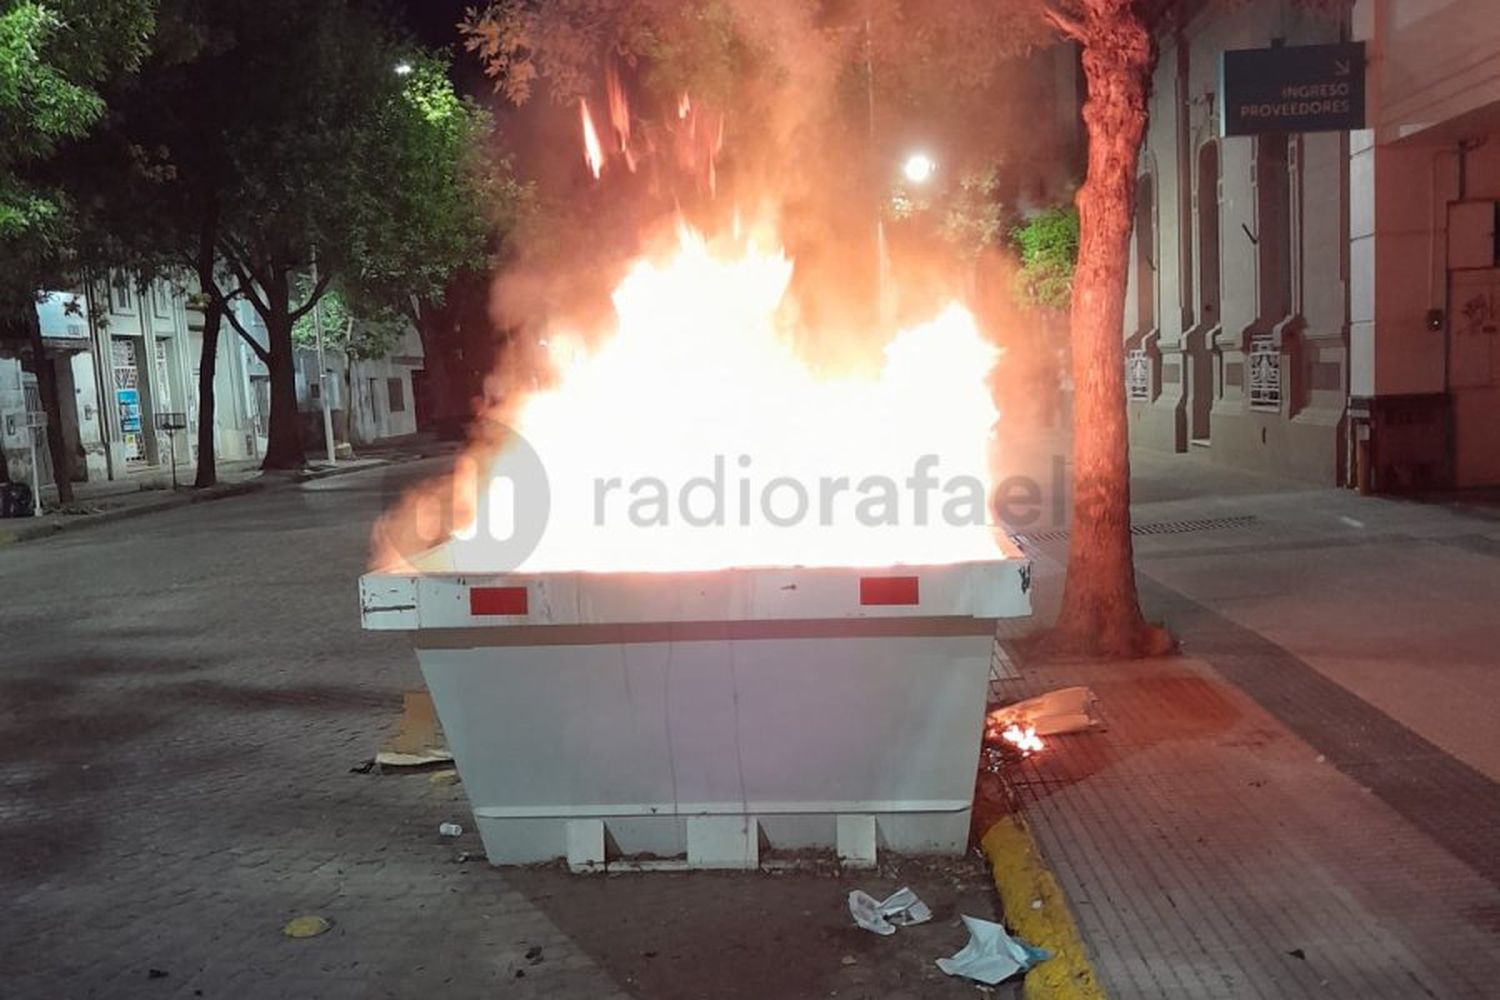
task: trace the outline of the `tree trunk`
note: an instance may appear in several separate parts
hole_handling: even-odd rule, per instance
[[[265,470],[300,469],[306,465],[296,391],[295,358],[288,282],[284,272],[277,272],[277,277],[265,291],[270,308],[269,315],[264,316],[269,337],[270,413],[267,450],[261,467]]]
[[[223,313],[216,300],[212,298],[204,306],[204,323],[199,370],[198,460],[194,488],[206,488],[216,484],[216,448],[217,444],[215,428],[216,405],[215,388],[218,342],[223,319]]]
[[[194,488],[207,488],[217,483],[216,457],[217,439],[215,427],[216,407],[215,387],[217,364],[217,347],[224,317],[224,307],[217,289],[215,241],[217,226],[217,207],[212,202],[205,214],[194,264],[200,291],[205,300],[203,310],[204,319],[199,370],[198,460]]]
[[[415,323],[423,349],[423,361],[427,382],[427,395],[432,404],[432,424],[443,436],[457,436],[469,416],[467,401],[455,398],[454,383],[450,370],[450,360],[444,349],[446,339],[441,335],[444,329],[451,330],[454,324],[449,306],[439,307],[425,306]]]
[[[346,419],[349,443],[352,449],[356,443],[363,445],[369,442],[355,440],[358,433],[358,425],[357,421],[359,413],[357,392],[353,375],[353,366],[355,359],[352,354],[345,352],[345,370],[344,374],[347,394]],[[346,334],[345,343],[349,343],[349,338]]]
[[[61,417],[61,403],[59,397],[55,368],[45,354],[39,319],[33,306],[28,312],[28,331],[34,363],[34,371],[47,420],[46,435],[52,462],[54,480],[60,504],[70,504],[74,498],[71,482],[71,463],[65,441]]]
[[[1088,138],[1087,175],[1077,197],[1081,230],[1071,309],[1072,366],[1075,385],[1073,443],[1074,495],[1066,581],[1060,618],[1045,644],[1057,653],[1124,658],[1168,652],[1172,641],[1164,630],[1147,625],[1140,611],[1132,551],[1127,413],[1124,380],[1123,321],[1138,158],[1147,118],[1147,95],[1155,54],[1152,38],[1130,0],[1087,0],[1082,59],[1088,89],[1083,114]]]

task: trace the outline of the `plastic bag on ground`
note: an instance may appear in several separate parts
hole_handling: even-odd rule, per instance
[[[882,901],[878,901],[868,894],[860,890],[854,890],[849,894],[848,903],[851,915],[860,927],[885,936],[893,935],[897,927],[923,923],[931,919],[931,911],[910,888],[904,887]]]
[[[1026,944],[1010,936],[1000,924],[964,915],[962,919],[970,934],[970,940],[966,946],[950,958],[939,958],[936,964],[946,974],[968,978],[987,985],[994,985],[1051,957],[1050,952]]]

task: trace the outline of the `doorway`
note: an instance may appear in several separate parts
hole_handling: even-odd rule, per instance
[[[1500,450],[1495,443],[1500,437],[1500,268],[1451,272],[1452,310],[1448,365],[1453,427],[1453,456],[1455,485],[1461,488],[1500,485]]]

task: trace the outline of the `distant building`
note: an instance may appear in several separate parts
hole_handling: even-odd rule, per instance
[[[417,433],[413,375],[424,370],[422,342],[415,328],[404,322],[387,358],[350,361],[342,352],[329,347],[325,351],[328,387],[336,442],[357,447]],[[325,445],[321,417],[321,390],[318,377],[317,350],[309,346],[297,346],[297,391],[304,441],[311,455],[322,455]]]
[[[118,271],[88,287],[44,294],[37,308],[44,348],[44,360],[56,374],[67,470],[54,470],[43,430],[34,430],[43,485],[52,483],[55,474],[67,474],[75,483],[119,480],[169,466],[174,451],[179,465],[194,463],[198,361],[201,348],[201,316],[188,306],[193,289],[180,281],[159,280],[142,287],[130,276]],[[27,370],[19,358],[0,359],[0,433],[13,476],[31,481],[28,440],[14,429],[25,422],[25,411],[42,411],[35,370]],[[232,345],[221,345],[219,407],[234,406],[236,387]],[[159,423],[176,423],[168,414],[179,414],[188,426],[172,435],[158,428]]]
[[[1500,484],[1500,309],[1495,207],[1500,198],[1500,23],[1493,0],[1358,0],[1348,21],[1327,20],[1282,0],[1236,7],[1209,6],[1162,42],[1141,166],[1125,331],[1132,439],[1136,445],[1180,451],[1196,448],[1229,465],[1325,484],[1364,484],[1379,491]],[[1220,138],[1219,60],[1223,51],[1349,41],[1367,42],[1368,128],[1351,132],[1315,132]]]
[[[192,275],[152,282],[143,289],[131,276],[117,271],[86,289],[46,293],[37,306],[46,360],[57,376],[64,439],[72,481],[89,483],[145,476],[158,479],[174,458],[180,468],[195,466],[198,457],[199,389],[203,328],[199,291]],[[215,452],[220,461],[255,461],[265,454],[270,406],[269,371],[246,340],[226,321],[221,328],[216,366],[214,429]],[[363,444],[416,433],[412,373],[423,365],[420,340],[413,329],[404,334],[389,359],[354,362],[353,444]],[[31,458],[33,442],[46,497],[55,477],[44,429],[30,426],[43,409],[36,374],[14,353],[0,356],[0,440],[13,478],[32,482]],[[298,396],[310,455],[317,455],[322,442],[315,352],[298,348]],[[250,304],[240,299],[231,306],[245,333],[263,347],[269,342],[264,323]],[[344,359],[330,355],[331,383],[340,428],[349,429],[342,416],[348,394]],[[162,425],[182,425],[170,434]]]

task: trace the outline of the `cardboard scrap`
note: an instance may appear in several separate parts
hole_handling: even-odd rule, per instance
[[[998,732],[1014,724],[1023,731],[1030,728],[1040,737],[1087,730],[1099,722],[1094,712],[1097,700],[1091,689],[1085,686],[1077,686],[1058,690],[993,710],[988,715],[988,726]]]
[[[416,767],[452,761],[453,757],[442,734],[430,694],[425,691],[414,691],[403,694],[403,712],[397,732],[376,755],[375,762],[382,767]]]

